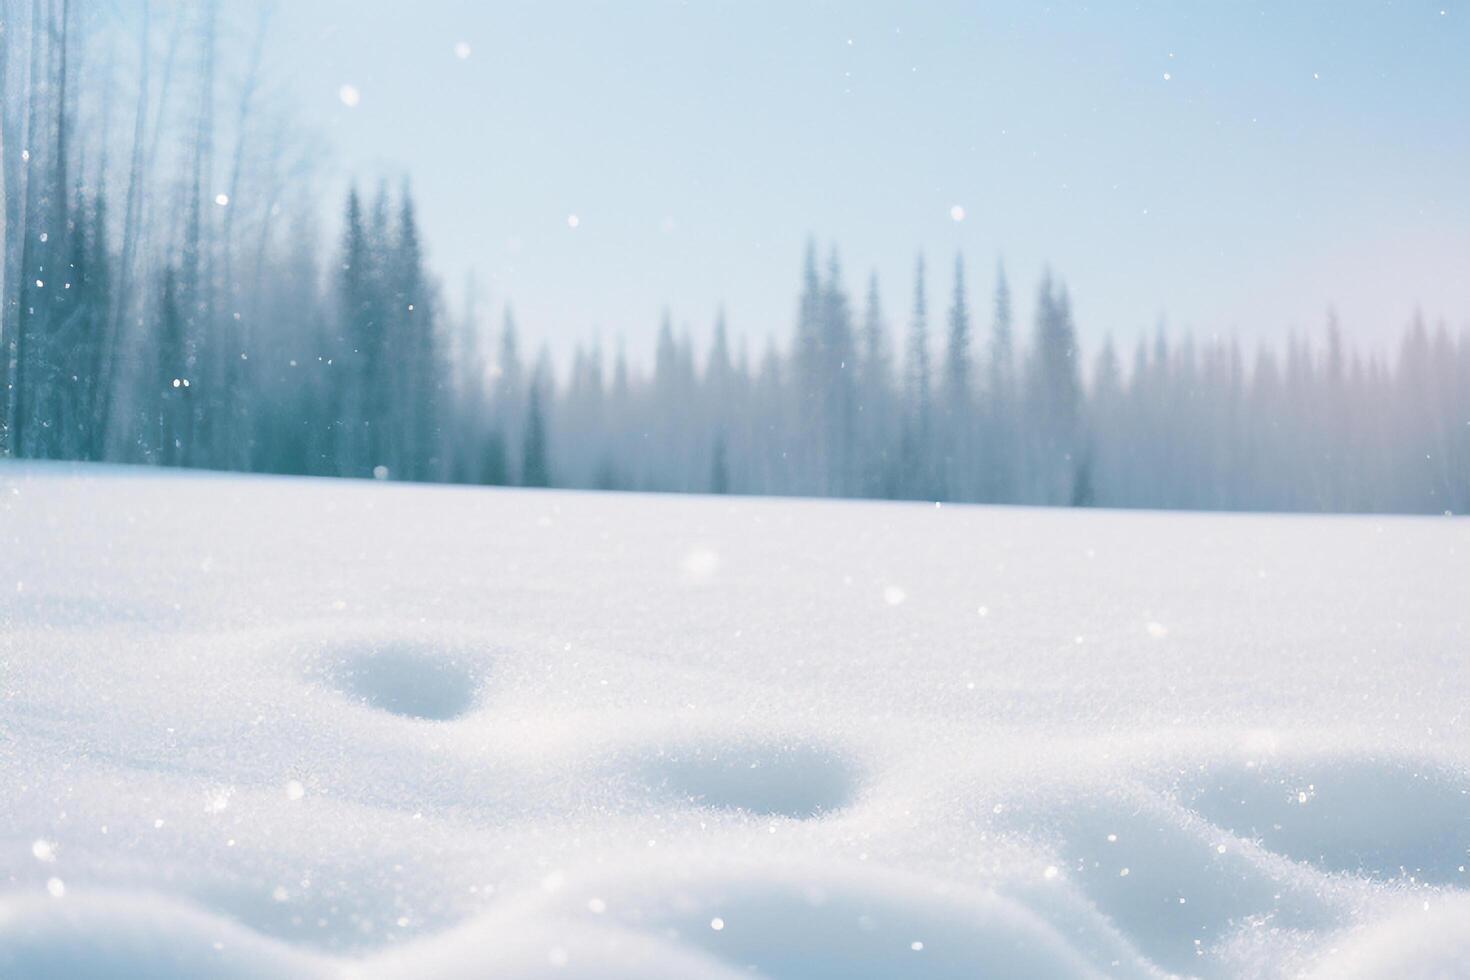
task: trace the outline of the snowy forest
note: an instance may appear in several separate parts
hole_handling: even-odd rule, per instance
[[[1247,350],[1231,336],[1194,337],[1163,328],[1089,351],[1080,346],[1070,294],[1058,274],[1035,285],[1035,316],[1017,323],[1003,265],[945,256],[892,290],[843,268],[837,248],[811,246],[793,270],[793,317],[756,350],[734,342],[721,314],[699,335],[665,315],[649,370],[620,347],[585,346],[559,366],[507,307],[490,311],[471,286],[453,307],[428,267],[409,182],[370,183],[347,194],[337,231],[318,228],[318,146],[291,118],[290,101],[261,68],[270,17],[207,3],[141,8],[125,18],[77,0],[3,0],[0,330],[3,337],[0,456],[423,481],[712,493],[781,494],[1087,506],[1458,513],[1470,510],[1470,333],[1412,315],[1392,356],[1365,353],[1345,340],[1330,312],[1321,330]],[[224,32],[249,43],[221,45]]]

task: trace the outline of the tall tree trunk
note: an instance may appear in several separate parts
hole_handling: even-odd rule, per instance
[[[38,207],[36,172],[38,165],[36,154],[28,150],[39,134],[39,107],[44,86],[44,73],[40,86],[37,81],[41,57],[41,33],[44,22],[41,0],[32,0],[29,24],[29,50],[25,91],[24,131],[21,143],[26,149],[23,156],[21,199],[21,216],[16,233],[19,237],[20,269],[14,327],[14,361],[10,397],[10,422],[13,454],[27,455],[31,409],[31,336],[36,326],[27,300],[33,291],[30,284],[38,259],[39,244],[28,226]]]
[[[265,4],[260,11],[257,33],[240,95],[235,131],[235,144],[227,188],[222,233],[222,286],[227,315],[218,322],[228,331],[230,340],[223,363],[224,373],[217,383],[223,385],[221,411],[227,414],[227,429],[230,433],[225,442],[228,465],[232,468],[248,469],[250,440],[244,437],[249,430],[251,407],[247,399],[235,396],[247,388],[246,379],[250,365],[246,358],[251,346],[248,340],[249,318],[240,316],[239,292],[234,270],[235,218],[240,206],[239,191],[253,100],[258,82],[271,8]]]
[[[158,161],[162,136],[166,128],[164,121],[167,117],[175,65],[182,40],[184,25],[184,8],[176,5],[173,20],[173,25],[165,54],[157,103],[152,116],[154,123],[148,149],[144,157],[143,172],[146,178],[158,173]],[[152,219],[154,212],[147,208],[148,198],[145,192],[140,198],[140,233],[139,254],[147,255],[156,232],[155,223]],[[181,215],[179,208],[174,208],[169,212],[175,222]],[[169,228],[170,233],[177,231],[177,224],[171,222]]]
[[[55,149],[51,211],[49,226],[51,289],[46,305],[54,307],[73,298],[70,280],[74,276],[62,265],[72,253],[72,226],[69,189],[68,103],[70,20],[71,0],[60,0],[60,22],[51,24],[51,42],[59,48],[56,56]],[[37,431],[42,456],[47,458],[65,454],[63,416],[66,398],[61,367],[62,355],[57,335],[65,320],[64,312],[53,309],[47,320],[37,351],[44,387],[41,405],[44,421]]]
[[[98,431],[100,448],[105,452],[113,435],[117,386],[119,382],[117,363],[124,322],[131,305],[132,276],[139,229],[141,202],[144,141],[146,136],[150,62],[149,45],[151,7],[150,0],[142,0],[142,16],[139,45],[139,81],[122,232],[122,247],[111,307],[105,314],[108,324],[99,380]]]
[[[9,0],[0,3],[0,458],[9,454],[9,392],[11,380],[9,347],[10,341],[8,295],[8,281],[10,246],[8,215],[11,205],[6,178],[9,167],[8,148],[10,131],[8,92],[11,41],[14,31]]]
[[[257,32],[246,75],[242,84],[236,120],[235,143],[226,193],[228,201],[223,220],[223,254],[224,284],[227,297],[236,293],[233,278],[233,256],[235,215],[238,210],[238,195],[253,99],[258,85],[259,75],[271,9],[266,5],[261,9]]]
[[[184,295],[197,375],[191,381],[197,417],[191,421],[190,432],[193,443],[187,462],[206,467],[217,462],[216,438],[219,434],[219,413],[222,407],[223,347],[218,336],[213,290],[213,273],[204,204],[213,165],[213,120],[217,0],[208,0],[202,14],[202,60],[200,93],[189,194],[188,217],[184,249],[185,274]]]

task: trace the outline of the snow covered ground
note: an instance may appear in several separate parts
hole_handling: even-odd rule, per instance
[[[0,474],[0,976],[718,977],[1233,976],[1429,977],[1470,974],[1470,523],[1460,519],[1163,514],[484,490],[7,464]]]

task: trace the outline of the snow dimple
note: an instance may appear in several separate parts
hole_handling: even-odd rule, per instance
[[[330,671],[331,682],[345,693],[375,708],[397,715],[422,720],[447,721],[465,714],[475,703],[479,682],[476,673],[457,659],[406,643],[394,643],[363,648],[347,653]]]
[[[1470,861],[1470,779],[1439,766],[1410,759],[1373,760],[1360,757],[1340,757],[1289,763],[1214,768],[1186,792],[1184,802],[1208,819],[1242,837],[1258,840],[1266,848],[1329,872],[1341,872],[1381,879],[1404,878],[1431,884],[1467,884],[1464,868]]]
[[[740,811],[756,815],[811,819],[848,806],[856,795],[857,781],[853,766],[838,753],[823,747],[767,743],[751,745],[699,744],[654,754],[642,767],[643,780],[655,791],[674,795],[705,807]]]

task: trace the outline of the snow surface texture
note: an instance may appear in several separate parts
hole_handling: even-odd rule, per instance
[[[1470,671],[1470,524],[1460,519],[1156,514],[484,490],[7,465],[0,480],[0,976],[692,977],[1257,976],[1453,977],[1470,974]]]

